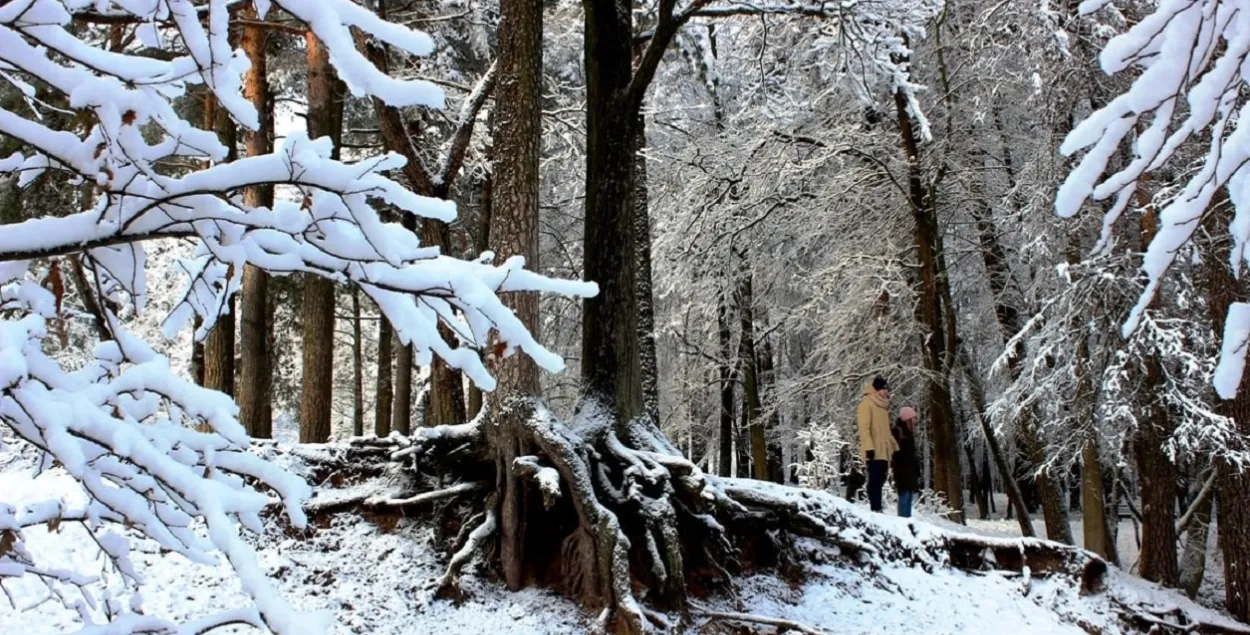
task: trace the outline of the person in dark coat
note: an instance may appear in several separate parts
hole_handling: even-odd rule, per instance
[[[911,518],[912,504],[919,490],[920,474],[920,464],[915,437],[916,411],[910,407],[902,407],[892,432],[898,447],[892,458],[892,466],[894,474],[894,481],[898,496],[898,517]]]

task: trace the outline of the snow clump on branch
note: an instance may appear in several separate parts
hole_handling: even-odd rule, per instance
[[[24,95],[29,117],[0,107],[0,134],[21,142],[24,149],[0,161],[0,173],[15,175],[23,186],[45,175],[92,187],[95,201],[80,211],[0,227],[0,422],[18,441],[0,452],[30,451],[42,454],[40,469],[64,469],[81,487],[82,504],[55,499],[18,506],[0,501],[0,587],[14,579],[38,580],[86,624],[111,633],[201,631],[228,624],[249,624],[285,634],[324,631],[329,616],[295,612],[271,585],[238,528],[262,532],[261,514],[277,493],[293,526],[304,527],[308,485],[252,453],[232,399],[177,376],[167,359],[130,333],[117,314],[122,306],[142,312],[146,294],[144,242],[172,238],[192,240],[199,250],[184,268],[190,275],[184,294],[164,323],[167,336],[181,330],[194,315],[203,319],[195,337],[203,339],[240,288],[241,273],[248,264],[276,274],[310,273],[357,286],[376,302],[404,344],[413,345],[423,361],[437,354],[487,390],[495,385],[477,353],[493,338],[532,357],[546,370],[561,370],[563,360],[540,345],[498,297],[501,292],[542,291],[589,297],[598,291],[592,283],[554,280],[524,270],[521,258],[496,266],[446,257],[397,224],[382,222],[370,201],[387,203],[408,214],[449,221],[456,214],[452,203],[417,196],[384,175],[405,163],[394,153],[350,163],[332,159],[330,141],[292,133],[274,153],[221,164],[228,152],[212,131],[198,129],[175,111],[172,101],[202,83],[238,124],[256,130],[259,113],[242,94],[241,77],[250,62],[227,41],[230,13],[238,2],[174,0],[15,0],[0,6],[0,76]],[[348,0],[255,0],[258,17],[278,7],[305,24],[328,47],[331,62],[354,96],[374,96],[391,105],[443,107],[443,92],[426,81],[391,78],[370,64],[354,45],[351,27],[416,56],[432,51],[430,37],[380,18]],[[128,557],[131,538],[148,539],[195,562],[211,564],[224,555],[255,605],[179,626],[144,614],[138,575]],[[47,353],[46,341],[66,318],[61,262],[82,266],[91,279],[102,339],[89,362],[74,371]],[[47,568],[22,535],[39,524],[54,530],[64,522],[82,525],[131,596],[123,602],[99,576]],[[42,83],[88,124],[84,133],[53,129],[41,114],[56,109],[22,77]],[[303,201],[278,201],[272,209],[245,204],[244,189],[279,184],[300,191]],[[109,30],[119,24],[138,24],[138,44],[110,48]],[[175,55],[145,56],[141,47],[170,48]],[[440,323],[454,332],[458,346],[449,345],[439,334]],[[201,161],[210,166],[190,172],[178,167]]]

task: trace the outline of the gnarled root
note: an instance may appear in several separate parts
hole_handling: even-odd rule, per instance
[[[464,542],[454,554],[443,576],[438,580],[437,589],[435,595],[442,599],[452,599],[458,601],[463,600],[463,592],[459,585],[459,575],[465,564],[469,562],[477,551],[485,546],[486,541],[496,533],[497,527],[497,518],[493,494],[488,501],[487,510],[484,515],[484,519],[470,532]],[[466,523],[466,527],[471,526]]]
[[[691,615],[717,620],[722,620],[766,625],[775,627],[780,631],[793,631],[810,635],[826,635],[826,633],[813,627],[795,621],[751,614],[732,612],[725,612],[709,610],[701,607],[692,607]]]
[[[935,532],[910,537],[879,529],[873,520],[826,494],[761,482],[712,477],[676,452],[645,421],[612,423],[610,418],[585,414],[571,426],[559,421],[539,402],[512,403],[499,423],[479,417],[469,424],[422,429],[411,439],[398,439],[392,457],[411,459],[418,470],[430,464],[466,479],[460,485],[404,498],[370,501],[395,506],[419,504],[440,498],[476,496],[494,483],[481,514],[461,529],[446,573],[437,581],[439,597],[461,598],[458,581],[461,569],[496,536],[505,579],[512,588],[535,582],[561,587],[587,605],[603,607],[607,629],[619,634],[637,635],[665,623],[647,614],[634,594],[637,588],[654,608],[687,609],[689,588],[707,590],[709,583],[726,585],[732,593],[732,577],[749,567],[776,567],[785,572],[800,572],[804,553],[792,538],[800,535],[838,548],[839,553],[871,571],[888,559],[928,568],[950,565],[970,570],[988,568],[1072,575],[1096,591],[1106,566],[1085,552],[1039,541],[997,540]],[[816,629],[784,620],[695,608],[693,613],[714,619],[765,624],[813,634]]]

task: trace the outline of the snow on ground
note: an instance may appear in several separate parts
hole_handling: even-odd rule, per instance
[[[431,586],[446,564],[428,524],[416,519],[403,519],[393,528],[379,527],[353,514],[340,514],[307,537],[288,535],[275,524],[257,541],[261,563],[290,601],[302,611],[329,611],[335,618],[334,634],[510,633],[555,635],[591,632],[596,616],[551,591],[535,589],[512,594],[471,568],[462,580],[469,597],[461,606],[432,598]],[[723,597],[702,600],[709,608],[791,619],[834,633],[1084,633],[1078,623],[1098,626],[1105,633],[1123,632],[1110,603],[1116,598],[1195,608],[1183,598],[1113,570],[1106,594],[1081,598],[1068,580],[1023,578],[1003,573],[970,574],[946,568],[932,573],[899,565],[887,565],[875,574],[866,568],[841,565],[831,558],[820,558],[806,583],[795,587],[772,575],[755,575],[741,579],[736,599]],[[141,544],[133,559],[144,579],[142,595],[146,612],[179,621],[247,604],[228,566],[200,566]],[[75,616],[55,602],[41,602],[48,593],[39,583],[5,581],[5,587],[25,611],[14,610],[0,594],[0,635],[40,635],[75,631]],[[39,556],[53,558],[47,565],[99,572],[101,564],[92,543],[79,526],[64,526],[56,533],[40,530],[27,531],[28,546]],[[71,497],[77,486],[56,468],[33,479],[30,461],[15,460],[0,456],[0,498],[12,505],[58,493]],[[920,538],[948,529],[882,516],[871,516],[883,531]],[[271,445],[259,450],[300,474],[298,458]],[[378,486],[375,482],[316,494],[323,501]],[[722,632],[699,619],[685,627],[685,635]],[[827,549],[815,541],[805,540],[799,546],[812,553]],[[307,445],[299,453],[324,451]],[[1208,611],[1203,619],[1221,619]]]

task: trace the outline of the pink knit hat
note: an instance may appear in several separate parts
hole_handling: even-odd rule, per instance
[[[902,420],[907,421],[914,419],[916,416],[916,412],[913,408],[908,406],[903,406],[899,412],[899,416]]]

